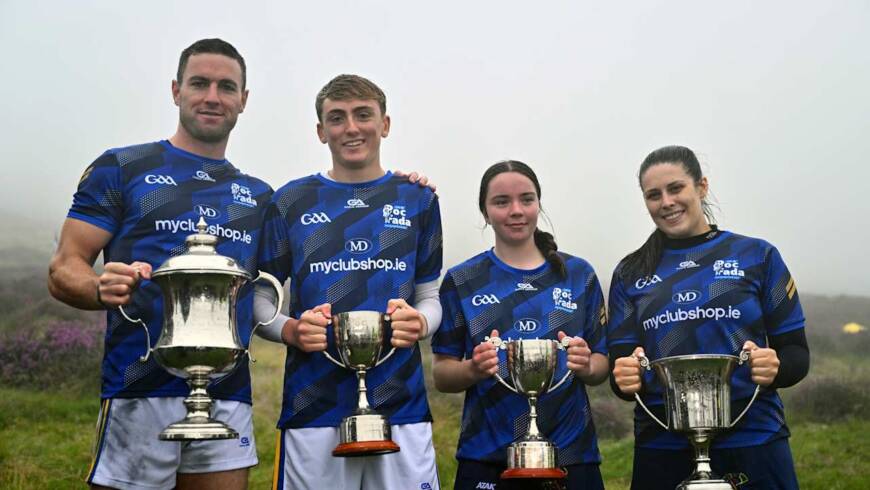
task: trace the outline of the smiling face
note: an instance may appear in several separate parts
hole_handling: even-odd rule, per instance
[[[317,130],[321,142],[327,144],[331,152],[334,166],[341,167],[350,170],[358,170],[380,168],[380,156],[379,152],[381,139],[389,135],[390,121],[389,116],[382,114],[378,102],[372,99],[333,100],[327,97],[323,103]]]
[[[493,227],[497,245],[517,246],[533,240],[540,210],[540,202],[533,182],[526,176],[514,171],[509,171],[498,174],[490,180],[487,188],[485,200],[485,217],[488,223]]]
[[[657,228],[671,238],[686,238],[702,234],[710,229],[703,212],[702,201],[706,196],[708,188],[707,178],[703,177],[697,182],[687,173],[685,167],[679,162],[666,162],[652,165],[641,176],[641,187],[647,209]]]
[[[240,63],[232,58],[219,54],[204,53],[189,56],[181,81],[173,81],[172,88],[173,98],[180,111],[180,129],[187,133],[189,138],[198,142],[210,144],[226,142],[231,131],[235,125],[239,114],[243,112],[247,97],[247,91],[242,89],[242,76]]]

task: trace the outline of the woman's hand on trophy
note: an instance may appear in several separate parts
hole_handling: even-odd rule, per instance
[[[638,357],[644,354],[643,348],[638,346],[634,351],[632,356],[617,358],[614,366],[613,373],[614,381],[621,391],[629,396],[639,392],[642,386],[642,369]]]
[[[386,314],[390,316],[390,325],[392,330],[391,345],[397,348],[411,348],[420,338],[425,336],[428,325],[425,316],[402,299],[390,299],[388,303]]]
[[[756,384],[765,387],[772,384],[779,371],[780,361],[775,350],[770,348],[762,348],[751,341],[746,341],[743,346],[743,350],[748,350],[750,353],[749,361],[751,372],[751,379]]]
[[[567,368],[573,371],[579,376],[584,377],[588,377],[591,372],[591,358],[592,352],[585,340],[580,337],[571,337],[567,346]],[[560,342],[568,335],[560,330],[557,335]]]
[[[498,354],[496,346],[489,342],[483,342],[474,347],[472,354],[470,365],[472,377],[476,380],[475,382],[490,378],[498,372]],[[490,335],[491,338],[500,336],[498,330],[493,329]]]
[[[328,302],[309,310],[305,311],[298,320],[291,319],[286,322],[282,330],[282,338],[284,342],[306,352],[314,352],[327,350],[327,326],[331,318],[331,306]]]
[[[98,278],[96,294],[98,302],[108,308],[116,307],[130,303],[133,293],[138,286],[141,279],[151,279],[152,266],[145,262],[136,261],[130,264],[111,262],[105,264],[103,272]]]

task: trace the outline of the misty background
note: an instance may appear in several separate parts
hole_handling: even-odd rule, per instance
[[[278,187],[290,179],[329,168],[329,151],[315,136],[314,96],[329,79],[342,72],[366,76],[384,89],[393,128],[382,146],[383,167],[424,172],[439,186],[445,242],[444,270],[493,244],[476,207],[480,176],[491,163],[507,158],[523,160],[537,171],[543,190],[542,203],[552,223],[560,249],[590,260],[606,288],[616,262],[641,244],[653,229],[637,184],[637,167],[649,151],[668,144],[686,144],[698,154],[720,208],[717,215],[721,228],[766,239],[778,247],[803,292],[870,296],[870,273],[864,266],[868,245],[870,125],[870,3],[864,1],[800,2],[716,2],[461,1],[200,2],[48,1],[0,0],[1,108],[0,178],[6,196],[0,212],[0,251],[25,250],[46,263],[83,169],[106,149],[167,138],[173,134],[179,117],[169,92],[181,50],[202,37],[220,37],[234,44],[247,60],[250,97],[229,142],[227,157],[239,168]]]

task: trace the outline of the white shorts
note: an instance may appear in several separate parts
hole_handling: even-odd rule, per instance
[[[326,489],[359,490],[436,490],[440,488],[435,461],[435,453],[432,442],[432,427],[430,422],[391,426],[392,440],[400,446],[399,452],[389,454],[363,457],[332,457],[332,451],[339,442],[339,428],[325,427],[280,430],[278,441],[273,482],[273,490],[322,490]]]
[[[119,489],[172,489],[175,485],[177,473],[205,473],[238,469],[258,464],[253,431],[251,405],[235,401],[215,400],[212,416],[239,432],[239,439],[179,442],[158,440],[158,435],[165,427],[184,418],[186,410],[182,402],[185,397],[162,397],[158,398],[103,399],[97,426],[98,432],[93,461],[86,482]]]

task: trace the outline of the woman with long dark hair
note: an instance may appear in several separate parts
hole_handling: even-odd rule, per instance
[[[708,200],[709,184],[693,151],[683,146],[667,146],[650,153],[640,166],[639,181],[646,207],[657,229],[638,250],[625,257],[614,271],[609,298],[608,350],[613,361],[611,385],[616,395],[631,401],[637,392],[660,420],[665,420],[663,388],[652,372],[642,370],[638,359],[642,354],[651,360],[687,354],[737,354],[742,350],[750,351],[749,363],[735,369],[732,377],[731,412],[735,417],[747,406],[758,384],[763,389],[734,429],[720,434],[712,441],[712,470],[741,489],[794,489],[798,486],[788,442],[789,433],[777,389],[794,385],[808,373],[809,353],[804,332],[804,319],[795,284],[777,249],[766,241],[721,230],[715,225]],[[693,455],[685,436],[665,431],[637,406],[635,410],[635,451],[631,489],[672,489],[692,472]]]
[[[466,392],[457,456],[458,462],[455,489],[503,488],[513,480],[498,480],[506,465],[508,446],[526,433],[529,426],[529,407],[526,397],[513,393],[495,380],[500,361],[495,346],[483,341],[487,336],[507,339],[562,338],[571,336],[567,354],[567,368],[574,374],[563,385],[541,396],[537,404],[538,426],[543,435],[556,445],[559,466],[568,470],[565,482],[539,481],[536,486],[547,488],[565,485],[572,489],[602,489],[603,485],[599,469],[600,455],[584,384],[600,384],[608,375],[604,335],[605,312],[602,292],[592,267],[583,259],[559,252],[553,236],[538,229],[541,188],[535,173],[526,164],[516,161],[504,161],[491,166],[482,176],[478,207],[495,235],[495,246],[448,270],[441,286],[440,295],[444,313],[441,326],[432,339],[434,381],[440,392]],[[513,482],[513,488],[536,488],[532,481]],[[566,370],[557,368],[557,378]]]

